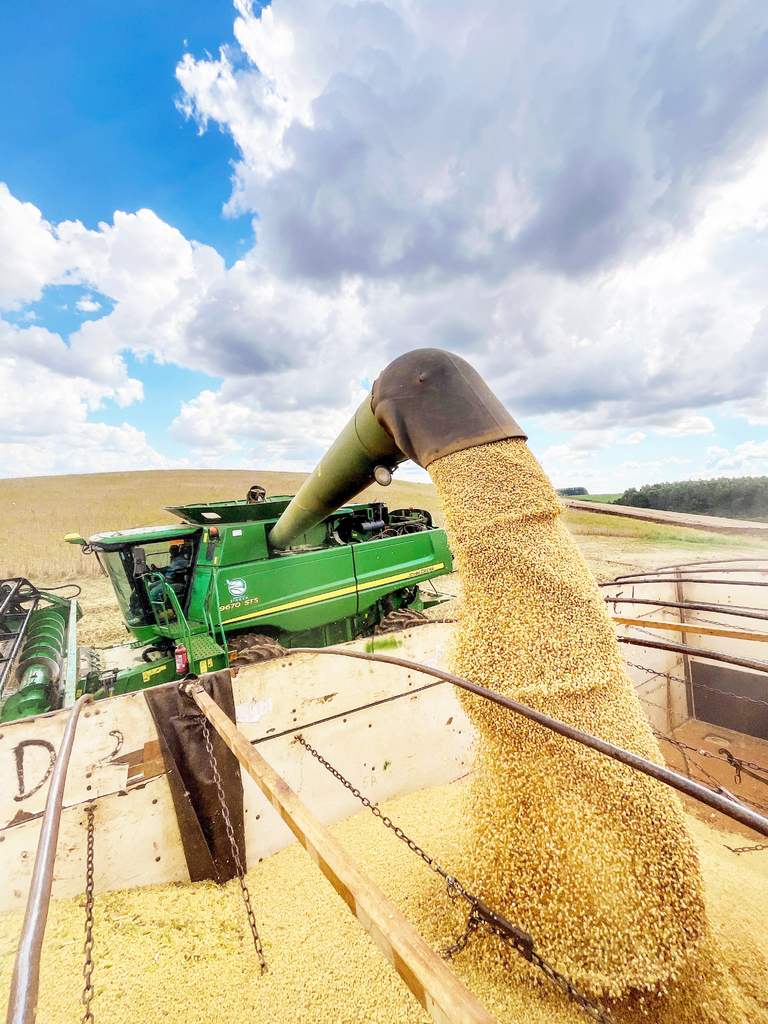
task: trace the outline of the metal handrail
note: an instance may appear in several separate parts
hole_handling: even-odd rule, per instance
[[[767,574],[768,566],[764,565],[753,568],[742,566],[738,568],[722,568],[722,563],[709,564],[703,563],[689,563],[685,565],[668,567],[648,571],[629,574],[622,574],[615,577],[613,582],[620,583],[629,582],[637,578],[646,576],[663,577],[674,576],[684,570],[701,574],[749,572]],[[760,561],[760,559],[750,559],[747,561]]]
[[[342,656],[394,665],[436,677],[514,712],[556,733],[601,753],[706,804],[764,836],[768,836],[768,818],[756,813],[739,802],[730,794],[726,797],[637,754],[567,724],[513,699],[440,669],[397,657],[333,648],[296,648],[289,649],[288,654],[304,653]]]
[[[159,628],[171,631],[173,627],[168,616],[167,602],[169,602],[175,615],[178,628],[178,639],[184,641],[188,650],[191,644],[191,632],[188,621],[182,609],[176,593],[161,573],[154,573],[145,578],[147,593]],[[152,598],[151,589],[158,584],[162,585],[162,598],[158,600]],[[165,622],[165,626],[161,625],[161,616]]]
[[[708,660],[734,665],[763,673],[768,673],[768,662],[759,660],[742,658],[684,644],[650,639],[617,635],[616,639],[619,643],[661,650],[687,655],[693,658]],[[689,632],[695,632],[694,623],[680,623],[683,632],[687,627]],[[632,627],[652,629],[654,624],[652,620],[647,620],[642,627]]]
[[[646,575],[641,578],[627,578],[616,580],[599,582],[598,587],[602,588],[614,586],[626,587],[643,584],[662,583],[696,583],[710,586],[715,585],[748,586],[768,587],[768,580],[755,581],[745,580],[705,579],[690,577],[682,577],[670,575],[658,576]]]
[[[17,949],[8,1005],[6,1024],[34,1024],[37,1010],[41,954],[50,901],[64,790],[77,722],[82,707],[93,700],[92,694],[84,694],[74,704],[69,715],[50,782],[23,925]]]

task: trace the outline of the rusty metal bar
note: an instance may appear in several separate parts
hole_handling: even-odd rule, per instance
[[[685,565],[665,567],[648,572],[641,572],[629,574],[623,574],[615,577],[614,582],[621,583],[633,581],[637,578],[650,576],[659,577],[672,575],[683,570],[697,574],[716,573],[728,573],[751,572],[764,574],[768,573],[766,566],[751,568],[743,566],[736,568],[722,568],[720,563],[711,564],[703,563],[689,563]],[[746,561],[761,561],[758,559],[749,559]]]
[[[675,576],[649,576],[641,578],[633,578],[610,581],[599,582],[597,586],[601,588],[613,586],[629,587],[633,585],[677,582]],[[713,579],[706,579],[686,577],[679,579],[679,582],[696,583],[710,585],[749,586],[755,586],[764,587],[768,586],[768,580],[760,581]]]
[[[696,799],[768,837],[768,819],[730,798],[725,797],[668,769],[625,749],[575,728],[526,705],[445,671],[396,657],[330,648],[291,648],[289,654],[305,653],[337,655],[392,664],[440,678],[465,690],[508,709],[553,731],[631,767]]]
[[[84,705],[92,701],[92,695],[86,693],[72,705],[50,782],[23,925],[17,949],[8,1005],[6,1024],[34,1024],[37,1010],[41,953],[49,907],[65,783],[79,714]]]
[[[672,601],[647,599],[627,597],[607,597],[602,598],[606,604],[629,604],[648,605],[663,608],[681,608],[686,610],[712,612],[729,616],[753,618],[759,620],[768,620],[768,613],[759,610],[743,607],[683,601]]]
[[[683,644],[657,641],[642,638],[619,636],[615,638],[621,643],[668,651],[706,660],[711,660],[746,668],[763,673],[768,673],[768,662],[757,660],[741,658]],[[649,621],[646,627],[653,628],[654,624]]]

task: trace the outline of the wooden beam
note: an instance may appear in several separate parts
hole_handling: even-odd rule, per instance
[[[495,1020],[460,981],[389,899],[362,870],[350,855],[329,833],[219,707],[198,684],[192,683],[186,690],[223,739],[242,766],[268,799],[400,976],[413,994],[437,1024],[496,1024]]]
[[[692,622],[679,623],[645,619],[639,619],[619,617],[612,617],[617,624],[645,627],[680,632],[684,634],[690,633],[723,637],[738,640],[747,640],[764,642],[768,641],[768,633],[722,629],[703,626],[699,626]],[[727,614],[726,608],[722,614]]]

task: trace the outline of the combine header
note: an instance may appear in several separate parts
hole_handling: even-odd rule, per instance
[[[66,693],[70,696],[69,704],[74,703],[77,678],[76,622],[82,615],[77,603],[37,588],[24,578],[17,577],[0,581],[0,699],[4,695],[13,671],[13,682],[17,691],[4,702],[2,721],[34,715],[51,709],[51,696],[55,693],[59,700],[58,706],[66,705]]]

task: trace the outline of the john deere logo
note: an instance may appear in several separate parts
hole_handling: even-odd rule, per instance
[[[231,596],[235,598],[243,596],[246,592],[247,587],[245,579],[237,578],[227,581],[227,586]]]

